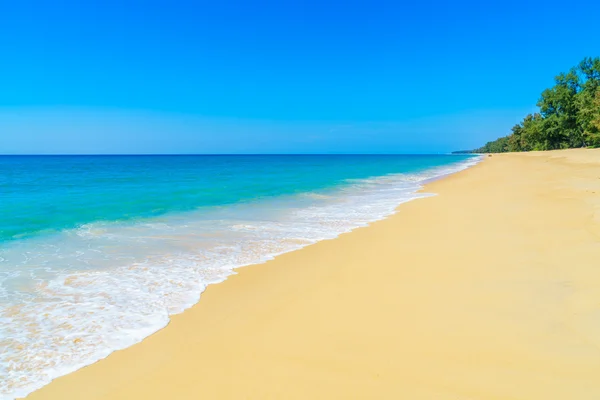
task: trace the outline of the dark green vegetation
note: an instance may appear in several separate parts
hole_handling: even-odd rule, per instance
[[[573,68],[567,73],[562,73],[555,78],[555,85],[543,91],[537,104],[539,112],[527,115],[522,122],[514,126],[511,134],[488,143],[482,147],[471,152],[478,153],[488,153],[560,149],[582,147],[600,147],[600,57],[595,58],[585,58],[578,66]]]

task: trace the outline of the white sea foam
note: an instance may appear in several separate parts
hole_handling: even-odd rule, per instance
[[[392,214],[400,203],[429,195],[417,192],[426,181],[467,168],[481,159],[473,159],[411,175],[392,175],[357,181],[331,192],[306,194],[295,198],[272,200],[162,217],[126,224],[101,222],[89,224],[49,237],[14,242],[0,249],[0,393],[1,400],[24,396],[54,379],[105,357],[115,350],[126,348],[167,325],[170,315],[179,313],[197,302],[207,285],[225,280],[237,267],[264,262],[279,254],[297,249],[324,239],[329,239]]]

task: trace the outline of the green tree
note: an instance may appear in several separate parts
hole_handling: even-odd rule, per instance
[[[576,118],[578,123],[581,127],[583,138],[587,145],[599,146],[597,135],[599,129],[596,122],[600,111],[600,58],[593,59],[587,58],[580,63],[579,68],[584,81],[582,85],[582,89],[578,94],[576,99],[578,111]]]
[[[580,89],[580,81],[576,70],[572,69],[568,74],[561,73],[555,79],[555,86],[549,89],[543,91],[540,99],[537,104],[544,120],[543,127],[545,133],[542,144],[542,150],[548,150],[579,146],[583,145],[583,132],[577,122],[577,105],[576,96]]]
[[[545,150],[591,146],[600,146],[600,57],[592,58],[588,57],[584,59],[567,73],[562,73],[556,76],[554,86],[543,91],[537,103],[540,112],[527,115],[520,124],[513,126],[511,135],[487,143],[476,152],[491,152]]]
[[[523,129],[521,136],[521,145],[522,151],[542,150],[543,137],[542,128],[543,119],[540,113],[536,113],[534,114],[528,114],[524,119],[522,123]]]
[[[522,138],[523,128],[522,124],[517,124],[511,129],[512,133],[508,138],[507,151],[510,152],[518,152],[523,151],[522,145]]]
[[[593,147],[600,147],[600,90],[597,90],[595,94],[594,98],[591,103],[591,110],[589,113],[589,123],[587,123],[584,133],[584,137],[588,144]]]
[[[493,141],[487,143],[482,147],[473,151],[473,152],[478,153],[499,153],[508,151],[508,142],[509,136],[503,137]]]

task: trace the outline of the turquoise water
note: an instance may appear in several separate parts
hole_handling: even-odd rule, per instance
[[[468,167],[478,160],[470,156],[304,156],[0,156],[0,334],[0,342],[7,351],[0,352],[0,399],[7,399],[30,392],[56,377],[72,371],[137,342],[166,325],[170,317],[197,302],[206,285],[223,281],[236,267],[262,262],[282,253],[335,236],[391,214],[399,203],[426,195],[416,193],[423,182]]]
[[[192,210],[202,207],[231,204],[268,197],[319,190],[337,185],[349,179],[358,179],[400,172],[408,173],[457,161],[462,156],[149,156],[32,156],[28,157],[0,157],[0,189],[2,196],[0,203],[0,241],[33,236],[37,234],[54,232],[99,220],[110,221],[155,216],[170,212]]]

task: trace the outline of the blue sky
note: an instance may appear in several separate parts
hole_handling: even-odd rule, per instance
[[[552,84],[552,77],[578,63],[585,56],[600,56],[600,42],[597,31],[600,2],[587,1],[577,6],[557,1],[421,1],[155,1],[32,1],[0,2],[0,153],[379,153],[443,152],[474,147],[506,133],[526,113],[532,111],[541,91]]]

